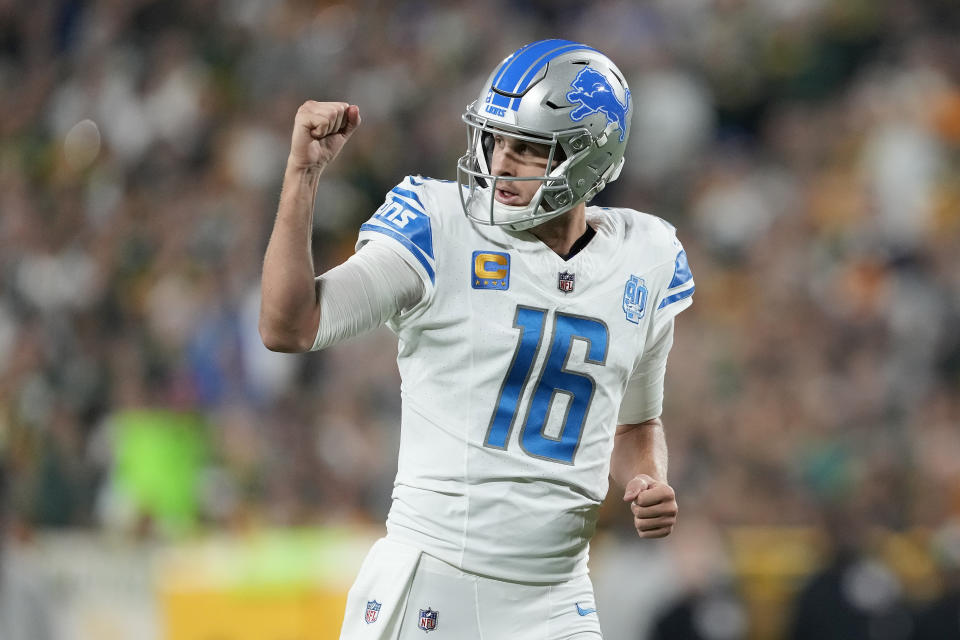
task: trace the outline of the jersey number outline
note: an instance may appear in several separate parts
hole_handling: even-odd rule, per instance
[[[566,369],[575,339],[588,343],[584,363],[604,366],[608,354],[609,330],[603,321],[583,316],[557,312],[553,315],[552,340],[527,406],[519,441],[522,450],[529,456],[572,466],[578,448],[596,387],[595,379],[586,373]],[[518,415],[523,392],[534,373],[533,369],[544,338],[547,310],[518,304],[513,325],[520,333],[516,349],[501,388],[483,446],[505,450]],[[554,437],[544,433],[556,394],[569,396],[559,435]]]

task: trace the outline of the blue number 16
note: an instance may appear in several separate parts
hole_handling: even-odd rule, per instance
[[[586,364],[605,365],[608,342],[608,330],[603,321],[559,312],[554,315],[551,345],[539,373],[527,410],[519,440],[521,448],[530,456],[572,465],[577,450],[596,386],[594,379],[589,374],[570,371],[566,367],[575,339],[587,342]],[[546,310],[518,305],[513,326],[520,330],[520,336],[512,362],[502,385],[497,405],[490,422],[484,444],[491,448],[505,449],[520,408],[520,398],[534,372],[533,365],[544,337]],[[559,434],[555,437],[544,433],[553,401],[558,393],[570,397]]]

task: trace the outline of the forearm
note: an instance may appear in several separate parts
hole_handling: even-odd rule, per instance
[[[320,173],[319,169],[298,169],[287,166],[276,218],[264,259],[261,286],[260,333],[265,345],[272,350],[291,352],[306,351],[312,346],[319,320],[319,306],[311,248],[312,217],[317,186]]]
[[[662,422],[658,417],[641,423],[618,425],[615,436],[613,452],[611,458],[611,477],[618,486],[625,487],[629,481],[639,474],[645,474],[660,482],[667,483],[668,453]]]

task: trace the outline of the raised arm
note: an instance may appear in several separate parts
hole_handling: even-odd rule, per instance
[[[278,210],[264,260],[261,287],[262,296],[258,330],[264,343],[270,350],[288,352],[306,352],[313,345],[320,319],[319,291],[314,272],[310,241],[315,195],[320,176],[328,164],[332,162],[361,121],[358,106],[340,102],[320,102],[308,101],[301,106],[296,115]]]

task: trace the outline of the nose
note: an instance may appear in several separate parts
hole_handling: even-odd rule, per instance
[[[491,160],[491,173],[496,176],[515,176],[515,168],[510,156],[502,147],[493,148]]]

